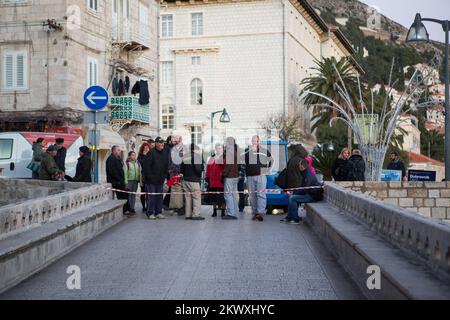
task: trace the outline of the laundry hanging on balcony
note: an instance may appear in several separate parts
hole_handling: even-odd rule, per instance
[[[139,104],[141,105],[145,105],[149,104],[149,100],[150,98],[149,94],[148,81],[140,79],[139,86],[140,87],[139,92]]]

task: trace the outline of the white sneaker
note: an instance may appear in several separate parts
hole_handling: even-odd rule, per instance
[[[163,215],[161,214],[160,214],[156,215],[157,220],[158,219],[161,219],[162,220],[167,218]]]
[[[158,218],[154,215],[152,215],[147,218],[150,220],[155,220]]]

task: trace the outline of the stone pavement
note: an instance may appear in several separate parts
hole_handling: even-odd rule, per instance
[[[204,215],[208,217],[206,221],[189,221],[174,216],[162,221],[150,221],[140,214],[121,223],[69,254],[47,268],[2,295],[1,299],[193,299],[363,299],[361,294],[335,260],[306,225],[294,226],[279,223],[281,216],[268,216],[263,223],[251,221],[250,213],[242,214],[239,221],[224,221],[219,218],[211,218],[208,207],[203,207]],[[66,288],[67,266],[76,265],[81,268],[81,290],[70,291]]]

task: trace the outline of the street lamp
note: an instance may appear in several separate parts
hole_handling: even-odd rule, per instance
[[[214,119],[215,115],[221,113],[220,122],[221,123],[230,123],[231,121],[230,117],[225,108],[222,110],[211,113],[211,155],[213,155],[214,151],[214,132],[213,134],[214,126]]]
[[[417,13],[414,21],[408,33],[406,41],[410,42],[429,41],[429,35],[422,21],[428,21],[437,23],[441,25],[445,33],[445,56],[444,60],[445,66],[444,74],[445,84],[445,136],[450,135],[450,86],[449,63],[449,42],[450,20],[443,20],[428,18],[422,18],[420,14]],[[450,136],[445,139],[445,180],[450,182]]]

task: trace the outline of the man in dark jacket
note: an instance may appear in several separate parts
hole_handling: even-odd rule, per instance
[[[293,155],[289,160],[287,164],[287,188],[292,189],[297,188],[301,186],[303,182],[303,176],[299,168],[300,162],[305,159],[308,155],[307,150],[301,145],[294,146]]]
[[[398,153],[394,151],[395,152],[392,152],[390,156],[390,160],[391,160],[387,168],[389,170],[394,170],[401,171],[402,173],[402,180],[405,181],[407,180],[406,171],[404,164],[399,158]]]
[[[63,145],[64,145],[64,139],[62,138],[58,138],[54,141],[56,142],[57,153],[55,157],[54,158],[57,165],[59,169],[63,172],[67,171],[66,170],[65,166],[65,162],[66,158],[67,150]]]
[[[313,174],[309,168],[309,164],[307,160],[303,159],[300,163],[298,169],[301,173],[303,177],[302,182],[301,188],[310,188],[312,189],[303,189],[295,191],[289,198],[289,203],[288,214],[286,218],[280,221],[298,225],[301,219],[298,214],[299,205],[306,203],[310,203],[320,201],[322,197],[322,190],[320,187],[321,185],[318,180],[315,174]],[[312,187],[319,187],[317,188],[311,188]]]
[[[204,170],[203,158],[199,147],[194,144],[191,144],[189,152],[189,156],[183,158],[180,169],[183,176],[183,181],[182,186],[185,198],[185,215],[187,220],[205,220],[201,215],[201,193],[200,184],[203,170]]]
[[[92,182],[91,175],[91,160],[89,156],[89,149],[87,146],[83,146],[79,148],[79,156],[76,168],[76,174],[74,178],[73,179],[74,182],[84,182],[88,183]]]
[[[111,154],[108,158],[106,162],[106,166],[107,182],[111,184],[113,189],[126,191],[125,176],[124,169],[124,164],[121,158],[121,148],[116,145],[111,148]],[[122,200],[128,200],[128,194],[120,191],[116,191],[117,199]],[[128,201],[123,208],[123,213],[126,215],[134,215],[129,212]]]
[[[245,169],[247,177],[247,182],[248,186],[250,203],[252,208],[253,216],[253,220],[259,221],[263,221],[266,210],[266,204],[267,202],[266,193],[262,192],[261,191],[266,189],[267,183],[267,178],[262,169],[269,169],[272,165],[273,161],[271,153],[266,149],[261,147],[259,135],[252,138],[252,145],[245,150],[244,157]]]
[[[357,149],[353,149],[352,155],[349,159],[347,164],[348,166],[348,174],[347,181],[365,181],[365,162],[361,154],[361,151]]]
[[[146,215],[150,220],[161,219],[165,219],[164,215],[162,215],[163,203],[163,186],[168,173],[169,159],[169,154],[168,149],[164,147],[164,141],[161,137],[155,138],[155,147],[149,153],[142,164],[144,182],[147,193],[153,193],[148,195],[148,203]],[[152,194],[157,192],[157,195]]]

